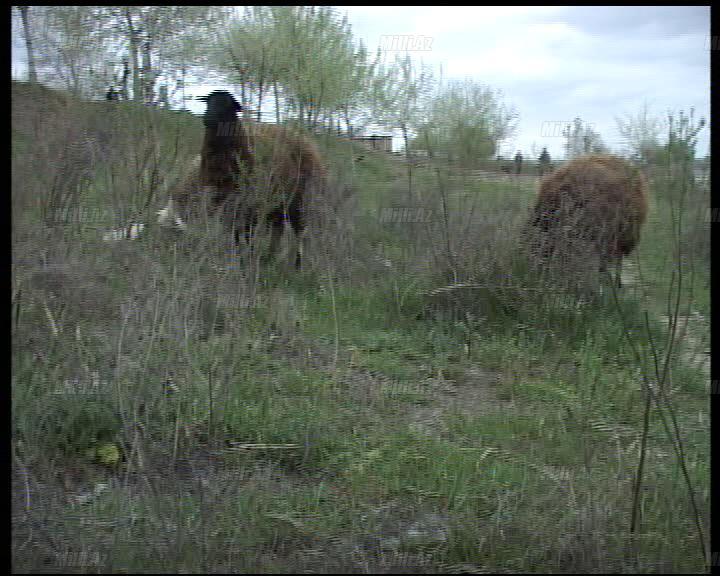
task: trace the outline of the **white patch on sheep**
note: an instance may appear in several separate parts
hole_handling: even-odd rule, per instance
[[[170,227],[176,226],[179,230],[187,231],[187,225],[176,211],[175,203],[172,197],[170,197],[166,206],[157,212],[157,221],[161,226]],[[145,227],[145,223],[132,223],[122,228],[112,229],[103,233],[103,241],[108,242],[129,239],[137,239]],[[193,156],[192,160],[188,163],[184,171],[186,173],[199,168],[201,163],[201,154]],[[211,186],[202,187],[202,192],[206,194],[212,194],[216,189]],[[159,153],[159,148],[156,148],[156,153]],[[165,184],[165,191],[169,187]]]
[[[174,200],[170,198],[166,207],[158,211],[158,223],[163,226],[169,226],[175,225],[182,230],[186,230],[187,226],[185,223],[177,213],[175,209]]]
[[[113,229],[107,232],[103,233],[103,241],[107,242],[128,239],[137,239],[146,225],[142,223],[132,223],[125,227],[117,229]]]

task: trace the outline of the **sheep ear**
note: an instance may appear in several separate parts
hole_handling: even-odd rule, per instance
[[[233,100],[234,106],[235,111],[242,111],[243,108],[242,107],[237,101]]]
[[[196,99],[197,100],[205,102],[207,102],[208,98],[208,96],[206,95],[202,96],[197,96]]]

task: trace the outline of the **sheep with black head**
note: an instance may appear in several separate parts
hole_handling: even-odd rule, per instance
[[[305,228],[305,205],[309,195],[324,185],[325,171],[318,149],[308,136],[284,127],[242,122],[237,115],[242,108],[229,92],[215,91],[201,99],[207,103],[204,119],[205,133],[199,167],[183,184],[172,191],[169,205],[159,212],[159,222],[166,224],[176,224],[181,227],[197,215],[198,209],[212,211],[221,210],[226,227],[232,229],[236,242],[243,235],[248,242],[260,223],[271,228],[269,255],[275,254],[287,219],[299,240]],[[295,264],[300,268],[301,256],[298,248]]]

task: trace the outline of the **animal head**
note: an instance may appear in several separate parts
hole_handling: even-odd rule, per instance
[[[204,123],[206,127],[215,127],[222,123],[234,123],[237,118],[236,113],[242,110],[241,106],[230,93],[226,91],[216,90],[206,96],[197,97],[198,100],[208,103],[204,117]]]

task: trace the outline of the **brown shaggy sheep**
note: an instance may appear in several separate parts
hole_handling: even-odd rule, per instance
[[[536,203],[529,224],[545,233],[542,239],[542,255],[548,257],[563,249],[568,253],[581,254],[584,249],[598,258],[600,271],[604,272],[610,262],[615,262],[617,270],[617,281],[620,286],[620,270],[623,256],[630,254],[639,241],[641,227],[646,219],[648,207],[646,182],[641,172],[626,161],[616,156],[596,154],[577,158],[542,179]]]
[[[277,125],[252,123],[247,126],[250,144],[254,154],[255,164],[251,183],[244,198],[246,208],[245,215],[245,224],[248,231],[256,228],[258,222],[264,219],[271,228],[270,255],[275,253],[287,219],[295,232],[297,238],[301,237],[306,224],[305,209],[311,194],[315,194],[324,186],[327,175],[317,148],[310,138],[297,130]],[[296,267],[300,268],[300,252],[296,257]]]
[[[172,192],[169,205],[158,213],[160,223],[175,223],[184,229],[186,221],[204,210],[221,210],[226,224],[233,232],[237,241],[241,229],[248,243],[259,222],[271,227],[270,256],[275,253],[287,218],[299,241],[305,228],[304,206],[307,196],[324,184],[325,172],[318,150],[309,137],[287,128],[274,125],[243,124],[236,115],[241,108],[232,95],[224,91],[215,91],[201,99],[208,103],[203,122],[206,128],[199,169],[194,170],[190,177]],[[300,268],[301,256],[298,247],[295,265]]]

